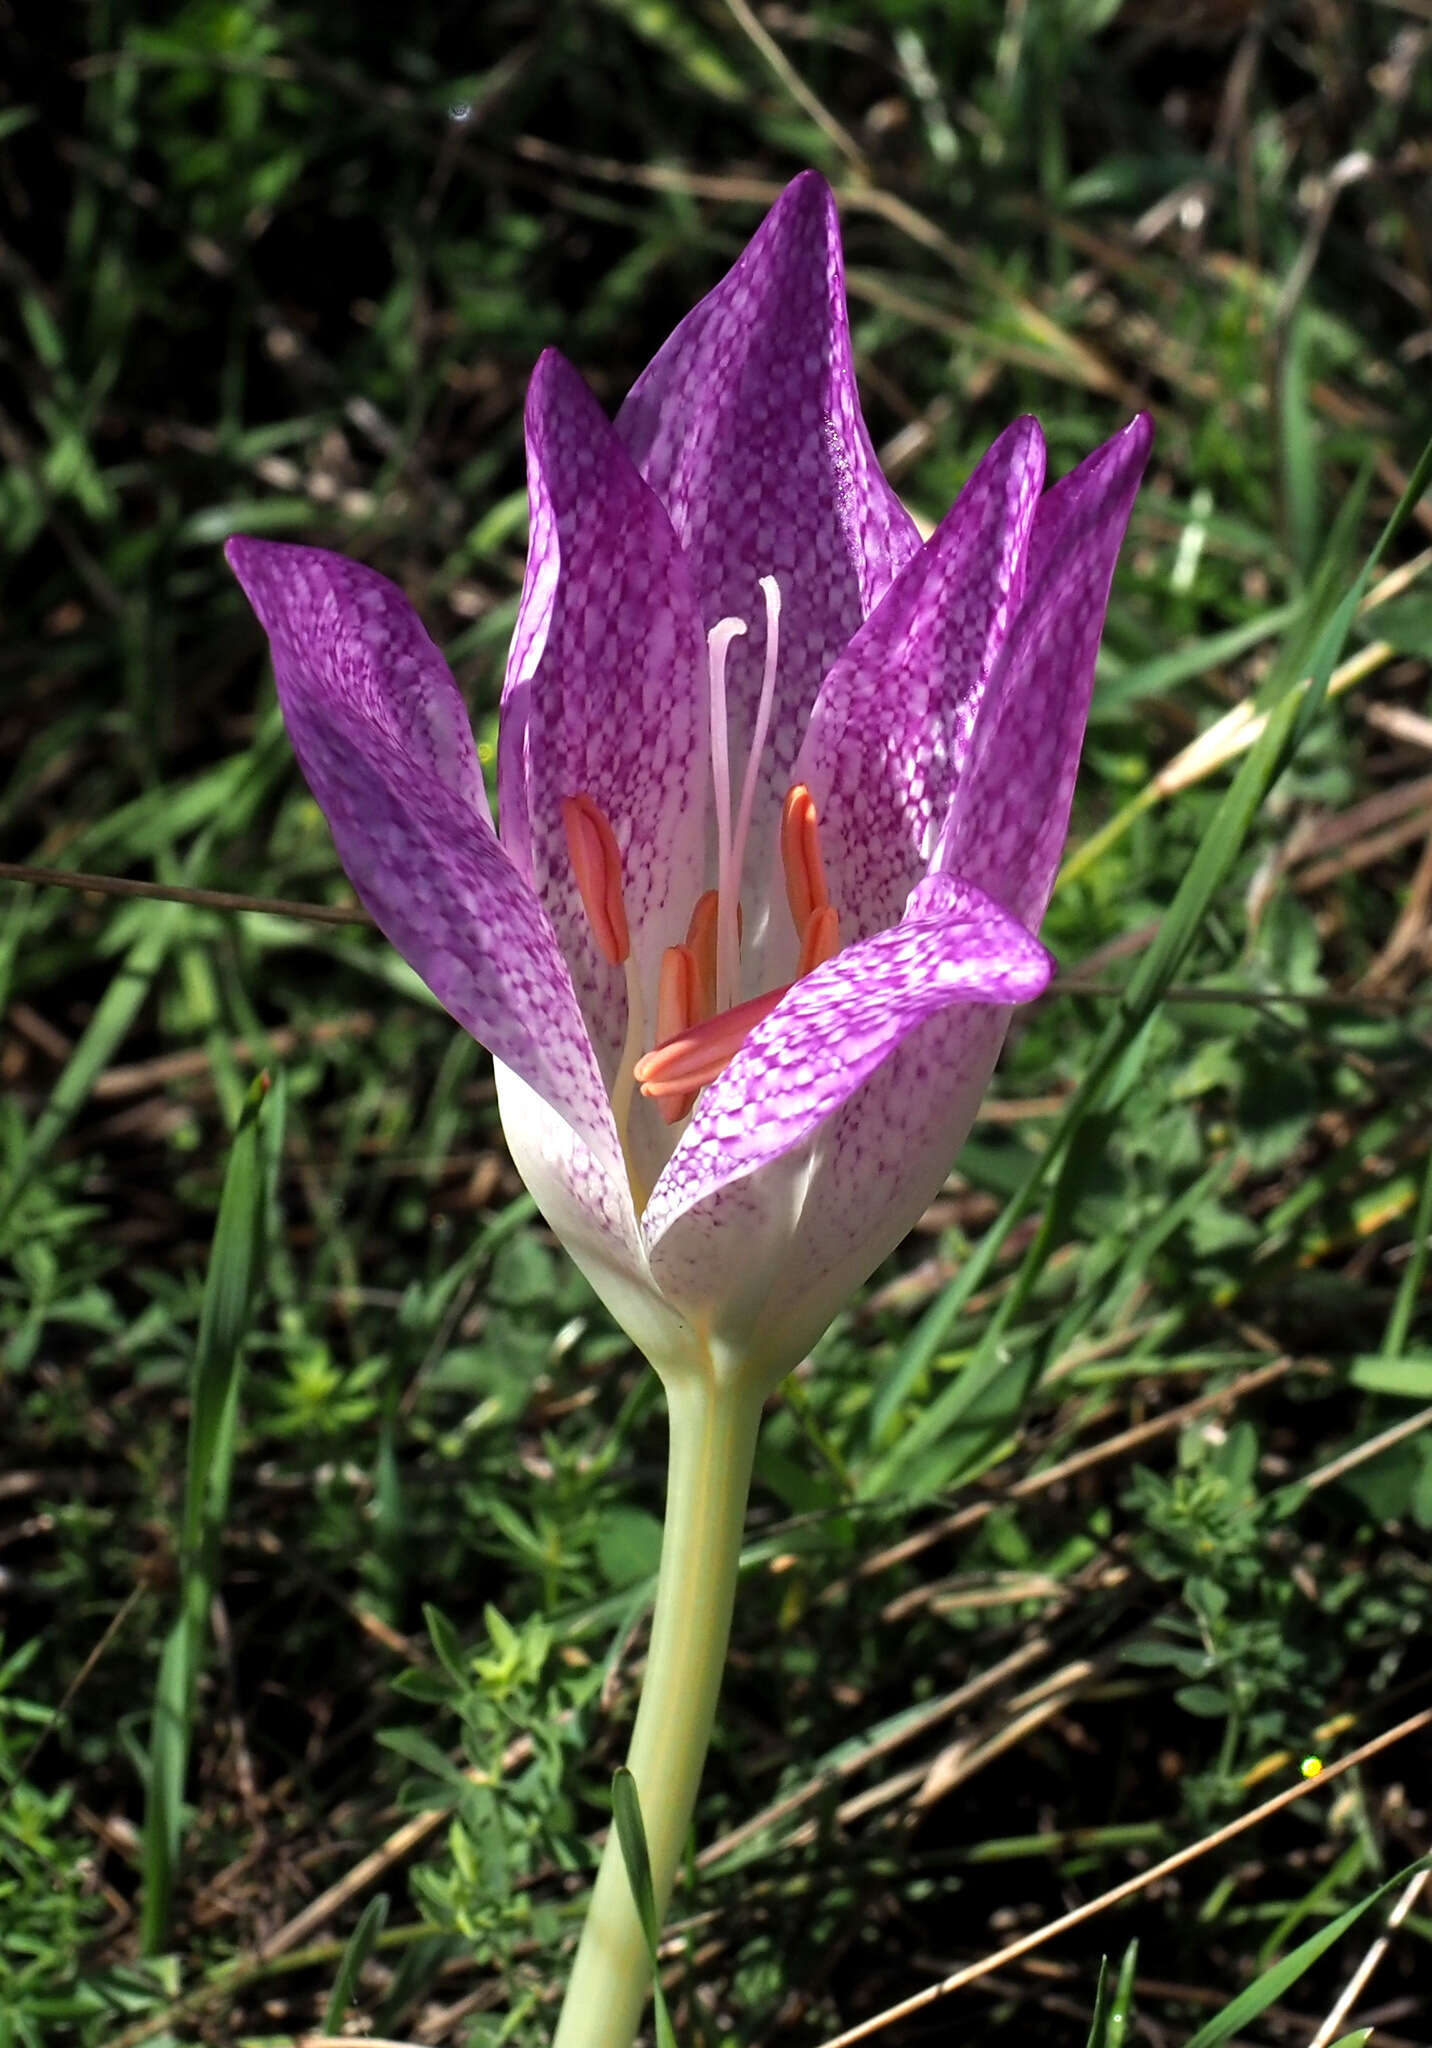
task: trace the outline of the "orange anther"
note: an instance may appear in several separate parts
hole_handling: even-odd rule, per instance
[[[660,962],[656,1032],[658,1045],[689,1031],[699,1020],[697,1005],[699,993],[698,964],[691,948],[685,945],[666,948]]]
[[[701,1019],[701,966],[690,946],[668,946],[662,957],[662,970],[656,986],[656,1035],[660,1043],[669,1038],[679,1038]],[[689,1112],[698,1092],[684,1090],[680,1096],[662,1096],[656,1105],[662,1114],[662,1121],[677,1125]]]
[[[838,931],[838,914],[834,906],[829,903],[811,913],[803,932],[796,978],[803,977],[833,957],[840,950]]]
[[[562,801],[562,814],[574,877],[598,947],[606,960],[615,966],[625,962],[630,952],[630,937],[624,905],[621,857],[611,825],[599,806],[585,792]]]
[[[634,1074],[643,1094],[654,1099],[683,1098],[714,1080],[739,1050],[752,1030],[772,1011],[787,992],[789,984],[743,1002],[657,1046],[635,1063]]]
[[[669,1126],[681,1122],[690,1115],[696,1101],[698,1090],[685,1090],[678,1093],[654,1090],[644,1091],[652,1095],[661,1118]]]
[[[798,784],[791,788],[784,802],[781,825],[781,850],[789,905],[796,932],[804,935],[813,912],[823,909],[830,902],[820,849],[816,806],[807,786]]]
[[[667,948],[662,955],[659,974],[657,1018],[658,1043],[679,1038],[701,1020],[701,966],[690,944]],[[656,1103],[665,1123],[672,1124],[683,1120],[690,1112],[695,1100],[695,1090],[688,1090],[679,1095],[662,1095]]]
[[[702,893],[695,906],[687,930],[685,945],[696,966],[698,1006],[690,1022],[697,1022],[711,1016],[715,1009],[719,893],[712,889]],[[658,1041],[667,1034],[658,1032]]]

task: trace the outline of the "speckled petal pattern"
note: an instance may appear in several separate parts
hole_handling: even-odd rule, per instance
[[[662,1240],[671,1223],[718,1190],[788,1152],[828,1118],[921,1021],[954,1004],[1013,1004],[1041,994],[1052,972],[1052,960],[1040,943],[980,891],[958,879],[938,875],[916,885],[903,923],[852,946],[798,983],[755,1030],[724,1072],[707,1088],[643,1215],[643,1228],[657,1278],[663,1279]]]
[[[503,731],[501,746],[525,751],[526,825],[533,882],[553,921],[607,1082],[613,1077],[626,1026],[625,976],[599,955],[575,882],[562,818],[562,800],[586,792],[607,816],[622,854],[626,911],[648,1000],[654,1003],[660,950],[680,941],[704,878],[707,759],[704,643],[690,578],[669,522],[578,373],[556,351],[547,351],[534,370],[526,408],[528,466],[538,571],[530,572],[517,634],[525,680],[525,717]]]
[[[935,854],[936,868],[977,882],[1021,921],[1037,929],[1047,907],[1065,838],[1113,570],[1151,444],[1151,422],[1142,414],[1040,499],[1030,542],[1024,599],[984,698],[959,791]]]
[[[569,1122],[606,1174],[623,1174],[611,1110],[550,921],[498,842],[490,821],[466,714],[447,667],[397,586],[364,566],[322,550],[241,538],[229,542],[227,556],[270,639],[276,684],[287,727],[310,788],[329,822],[340,859],[361,899],[388,938],[460,1024],[514,1069]]]
[[[522,878],[535,887],[528,794],[530,766],[530,705],[532,676],[540,660],[553,605],[560,560],[551,505],[546,496],[529,486],[529,536],[524,578],[513,639],[509,649],[499,713],[497,761],[497,826],[503,844]]]
[[[926,869],[960,774],[985,688],[1023,588],[1025,555],[1044,476],[1044,442],[1036,421],[1023,417],[1004,432],[974,471],[954,506],[926,547],[907,565],[822,685],[793,775],[812,791],[821,821],[821,842],[831,897],[842,913],[845,940],[866,936],[898,921],[910,889]]]
[[[730,720],[739,758],[744,756],[759,692],[764,643],[759,577],[774,574],[783,595],[776,705],[755,817],[755,844],[766,844],[817,688],[831,664],[920,543],[913,523],[882,476],[859,409],[845,304],[839,224],[832,193],[817,173],[804,173],[788,186],[728,275],[683,321],[644,372],[617,416],[616,429],[666,508],[691,564],[705,626],[729,614],[747,619],[751,633],[732,648],[728,673]]]
[[[225,556],[271,640],[278,634],[297,657],[307,680],[297,685],[337,716],[361,718],[367,730],[398,748],[418,772],[434,778],[491,824],[491,815],[466,707],[446,663],[401,591],[387,577],[349,558],[318,548],[236,537],[226,543]]]
[[[750,1361],[772,1383],[803,1358],[850,1296],[895,1248],[934,1200],[968,1134],[989,1083],[1009,1022],[1008,1008],[969,1003],[945,1009],[917,1024],[839,1108],[800,1145],[742,1179],[727,1183],[669,1225],[654,1256],[663,1286],[674,1302],[703,1306],[709,1338],[718,1357]]]

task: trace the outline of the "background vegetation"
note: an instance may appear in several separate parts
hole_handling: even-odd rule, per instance
[[[1020,1028],[959,1173],[768,1415],[728,1688],[667,1980],[681,2041],[810,2048],[1188,1847],[1210,1845],[1180,1870],[876,2038],[1084,2044],[1101,1954],[1140,1945],[1102,2040],[1183,2045],[1234,1993],[1429,1847],[1426,1727],[1229,1840],[1225,1824],[1425,1708],[1432,1671],[1432,1354],[1421,1286],[1432,1199],[1426,973],[1432,900],[1431,503],[1396,538],[1341,651],[1335,686],[1240,842],[1226,807],[1231,744],[1189,742],[1298,678],[1432,429],[1432,24],[1424,0],[771,0],[499,0],[470,9],[102,1],[9,12],[0,100],[0,537],[8,572],[0,666],[0,852],[12,860],[339,906],[351,900],[281,732],[257,632],[218,554],[232,529],[336,544],[399,578],[450,655],[488,743],[526,538],[519,409],[532,358],[555,340],[611,404],[801,164],[818,163],[842,192],[860,376],[883,460],[918,515],[937,518],[992,435],[1020,409],[1040,413],[1058,470],[1147,404],[1160,440],[1117,581],[1067,875],[1048,922],[1064,983]],[[650,1378],[537,1224],[501,1148],[487,1063],[363,928],[0,884],[0,2044],[283,2043],[351,2028],[428,2044],[544,2041],[631,1703],[658,1531],[663,1433]],[[1399,1887],[1235,2037],[1299,2045],[1375,2021],[1382,2048],[1432,2040],[1428,1900]],[[1392,1902],[1405,1916],[1352,2013],[1338,2000]],[[1116,997],[1180,919],[1144,1012]],[[227,1168],[219,1265],[204,1283]]]

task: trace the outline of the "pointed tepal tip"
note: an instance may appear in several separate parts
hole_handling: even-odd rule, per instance
[[[559,348],[550,344],[541,350],[534,364],[530,380],[532,386],[566,373],[576,374],[571,364]]]
[[[550,345],[543,349],[535,361],[529,379],[526,397],[526,408],[529,421],[535,412],[545,408],[569,380],[576,379],[578,373],[559,349]]]
[[[788,182],[767,215],[767,223],[779,223],[789,232],[806,225],[823,224],[828,232],[838,232],[839,214],[834,192],[824,175],[813,169],[805,169]]]
[[[1135,414],[1124,432],[1124,437],[1131,447],[1141,452],[1146,457],[1152,447],[1155,431],[1153,418],[1149,412],[1142,410]]]
[[[605,411],[577,368],[557,348],[549,346],[538,357],[529,380],[525,408],[525,424],[529,453],[544,458],[553,451],[549,436],[576,433],[587,438],[609,424]]]
[[[842,239],[839,212],[833,191],[823,175],[814,170],[804,170],[791,180],[772,204],[733,269],[763,279],[763,293],[778,300],[794,290],[802,302],[808,292],[824,301],[830,280],[843,272]],[[797,320],[796,310],[788,305],[790,317]]]
[[[263,542],[244,535],[233,535],[224,542],[223,552],[227,563],[250,603],[262,619],[261,598],[267,580],[267,558],[276,544]]]
[[[233,535],[224,544],[224,555],[261,625],[271,637],[294,603],[296,590],[302,587],[325,560],[326,551],[299,544]]]
[[[834,195],[831,187],[823,174],[813,168],[807,168],[799,173],[786,184],[779,202],[814,204],[834,203]]]
[[[280,572],[303,557],[320,552],[302,544],[262,539],[240,534],[231,536],[224,542],[223,553],[233,573],[246,588],[255,582]]]
[[[229,566],[266,629],[269,623],[267,602],[278,579],[289,562],[306,551],[292,544],[262,540],[243,535],[234,535],[225,542],[223,551]]]
[[[558,348],[550,345],[542,350],[534,365],[528,387],[527,404],[529,418],[537,411],[550,414],[556,407],[569,412],[573,408],[601,410],[600,403],[580,371]]]
[[[1154,424],[1150,413],[1141,410],[1132,419],[1114,444],[1120,455],[1119,467],[1134,489],[1141,483],[1154,441]]]
[[[1004,431],[995,445],[1003,443],[1013,452],[1026,459],[1045,450],[1045,440],[1041,423],[1037,416],[1031,413],[1025,413],[1016,417]]]
[[[786,184],[768,209],[748,246],[768,243],[773,237],[782,242],[839,234],[839,216],[835,195],[824,176],[812,168],[800,172]]]

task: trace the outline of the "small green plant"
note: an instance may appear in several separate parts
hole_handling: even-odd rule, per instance
[[[550,1949],[565,1922],[560,1906],[533,1886],[544,1867],[573,1868],[571,1770],[587,1733],[586,1711],[600,1684],[600,1671],[579,1659],[576,1670],[558,1660],[551,1628],[536,1616],[514,1629],[491,1604],[485,1609],[486,1645],[466,1649],[449,1621],[433,1606],[424,1610],[436,1663],[410,1669],[393,1682],[402,1698],[436,1710],[433,1724],[444,1736],[455,1722],[461,1733],[461,1762],[453,1761],[422,1728],[398,1727],[382,1731],[381,1742],[416,1770],[403,1786],[403,1804],[414,1809],[451,1809],[443,1860],[417,1866],[411,1879],[415,1902],[434,1933],[461,1935],[466,1950],[501,1973],[517,2013],[535,2009],[533,1980],[513,1958],[523,1944]]]

